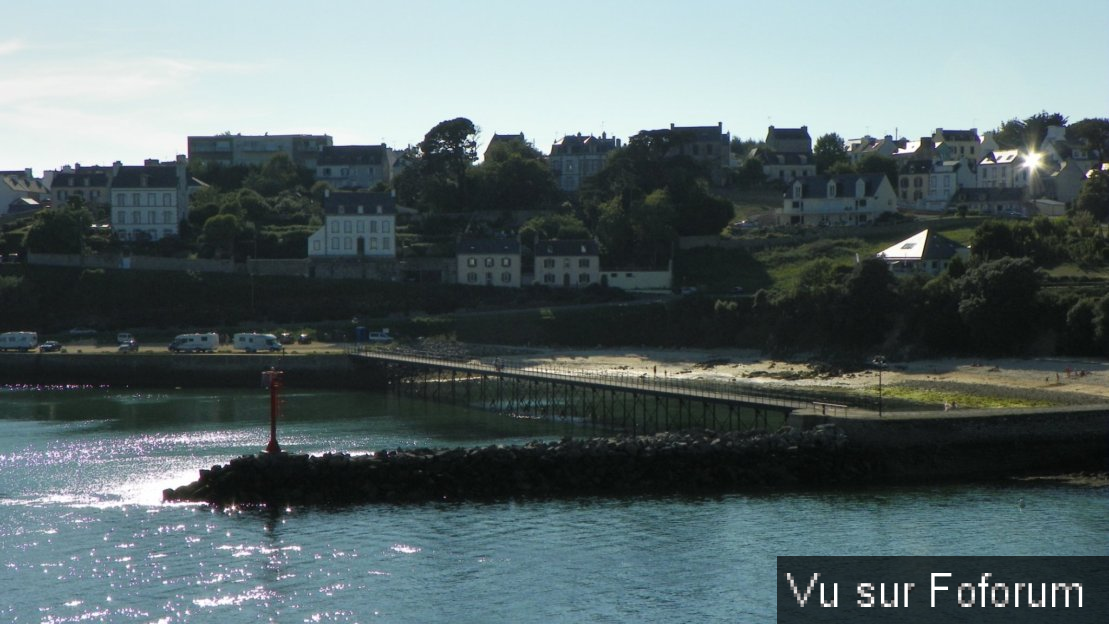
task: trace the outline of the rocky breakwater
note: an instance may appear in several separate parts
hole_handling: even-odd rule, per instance
[[[700,431],[529,443],[521,446],[492,446],[476,448],[389,450],[366,455],[328,454],[322,456],[266,454],[239,457],[224,465],[201,471],[199,481],[162,492],[165,501],[193,501],[225,506],[341,505],[389,501],[471,500],[519,497],[615,496],[662,493],[714,493],[764,488],[834,484],[851,478],[854,471],[843,464],[846,436],[838,428],[828,425],[801,432],[787,428],[772,434]]]

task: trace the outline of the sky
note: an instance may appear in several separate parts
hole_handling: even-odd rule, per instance
[[[643,129],[722,124],[733,137],[763,139],[768,127],[808,127],[813,139],[832,131],[845,138],[892,135],[919,139],[938,128],[987,130],[1042,111],[1062,113],[1072,121],[1109,115],[1109,2],[1082,0],[931,0],[924,2],[897,0],[565,0],[541,3],[531,0],[329,0],[51,1],[19,2],[17,28],[0,28],[0,170],[33,169],[36,176],[66,164],[140,164],[146,158],[170,159],[186,152],[188,135],[245,134],[329,134],[337,145],[385,144],[398,148],[416,144],[438,122],[464,116],[477,124],[481,146],[495,133],[523,133],[543,153],[563,134],[607,134],[625,139]]]

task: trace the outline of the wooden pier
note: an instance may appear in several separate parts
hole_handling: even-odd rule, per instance
[[[350,351],[350,355],[361,363],[381,368],[391,388],[405,395],[434,401],[458,404],[524,417],[570,419],[601,429],[637,434],[692,428],[732,431],[753,429],[772,430],[780,427],[793,410],[817,406],[811,397],[777,390],[768,391],[748,385],[682,380],[645,375],[600,375],[545,366],[522,367],[508,365],[499,359],[449,359],[426,354],[361,347]],[[841,416],[847,407],[834,405]],[[820,404],[825,412],[830,404]]]

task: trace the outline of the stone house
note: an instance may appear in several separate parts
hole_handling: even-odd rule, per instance
[[[0,171],[0,215],[38,209],[49,204],[50,192],[41,180],[34,178],[31,168],[23,171]]]
[[[533,283],[547,286],[568,288],[583,287],[601,283],[599,246],[595,240],[552,240],[535,242]]]
[[[395,239],[397,207],[393,193],[356,191],[352,192],[326,192],[323,202],[325,225],[308,237],[308,257],[313,258],[361,258],[396,259]]]
[[[188,217],[189,196],[205,184],[188,175],[186,157],[180,154],[174,162],[163,163],[150,158],[141,166],[124,166],[118,162],[113,166],[110,182],[111,227],[114,233],[120,240],[128,241],[145,240],[156,240],[179,235],[179,224]]]
[[[578,135],[566,135],[552,145],[548,159],[549,166],[560,189],[568,192],[579,191],[583,181],[599,172],[603,167],[608,154],[622,146],[619,138],[609,137],[604,132],[600,137]]]
[[[379,145],[324,146],[317,156],[315,171],[315,179],[330,184],[334,189],[345,190],[370,189],[380,183],[389,183],[392,179],[392,152],[384,143]]]
[[[521,245],[517,239],[463,239],[456,243],[456,260],[457,280],[458,284],[475,285],[484,285],[509,288],[519,288],[522,283],[522,262]]]

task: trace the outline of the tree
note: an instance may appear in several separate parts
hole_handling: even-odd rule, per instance
[[[25,239],[25,245],[29,251],[42,253],[79,254],[84,250],[84,237],[92,223],[92,215],[85,207],[67,207],[46,209],[37,213]]]
[[[438,175],[445,176],[459,183],[464,176],[468,167],[477,160],[476,145],[477,128],[468,118],[461,117],[441,122],[432,128],[419,144],[421,163],[424,175]]]
[[[824,173],[838,161],[847,161],[845,142],[837,133],[828,133],[818,138],[814,146],[813,154],[818,173]]]
[[[247,175],[242,185],[257,192],[266,197],[270,197],[276,195],[283,190],[295,189],[300,186],[310,187],[314,178],[314,173],[298,167],[287,154],[279,153],[273,157],[258,170]]]
[[[1041,276],[1030,258],[1006,258],[984,263],[970,270],[957,282],[960,295],[958,312],[979,350],[989,353],[1019,353],[1036,338],[1038,326],[1038,297]]]
[[[541,159],[537,151],[518,142],[497,144],[484,163],[471,169],[467,174],[472,183],[475,208],[499,211],[539,210],[550,208],[556,201],[559,195],[557,184],[546,162]]]
[[[583,223],[577,217],[567,214],[550,213],[531,218],[520,228],[519,233],[522,243],[529,246],[533,246],[536,240],[553,240],[588,239],[592,237]]]
[[[233,214],[222,213],[209,218],[203,225],[203,235],[205,243],[218,250],[226,251],[229,255],[233,253],[234,247],[234,242],[239,235],[242,226],[238,217]]]
[[[1015,118],[1004,122],[997,131],[994,138],[1002,149],[1018,149],[1022,151],[1036,151],[1045,139],[1048,126],[1066,126],[1067,118],[1059,113],[1049,113],[1042,111],[1023,120]]]
[[[1109,119],[1103,118],[1088,118],[1069,125],[1066,129],[1066,137],[1068,141],[1084,144],[1087,148],[1099,150],[1104,154],[1109,153]]]
[[[881,173],[885,174],[893,189],[897,189],[899,170],[897,163],[891,158],[877,154],[868,154],[860,159],[856,166],[856,172],[861,174],[870,173]]]
[[[1098,221],[1105,221],[1109,214],[1109,175],[1096,170],[1084,183],[1076,200],[1075,207],[1078,212],[1084,211],[1089,213]]]

